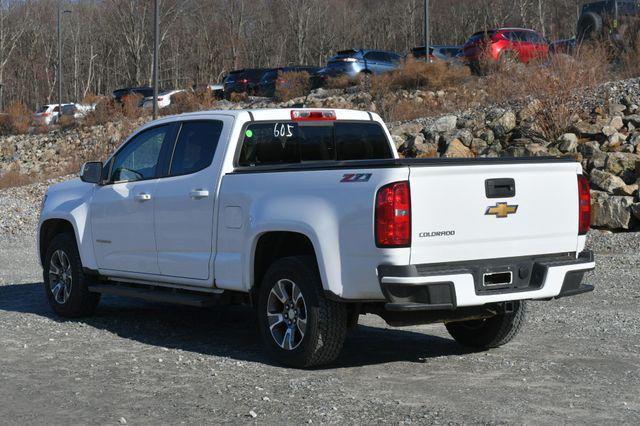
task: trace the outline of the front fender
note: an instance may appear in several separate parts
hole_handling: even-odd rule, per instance
[[[94,185],[83,183],[79,179],[52,186],[48,192],[41,213],[38,228],[38,255],[41,260],[40,237],[43,226],[49,220],[64,220],[72,225],[82,263],[85,268],[97,269],[92,241],[91,227],[89,221],[89,206],[94,190]]]

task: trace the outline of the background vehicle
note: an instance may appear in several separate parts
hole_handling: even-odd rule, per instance
[[[462,50],[461,46],[431,46],[429,49],[429,60],[431,61],[435,59],[450,61],[456,60],[459,55],[461,54]],[[420,46],[412,49],[411,52],[412,57],[419,60],[425,60],[426,54],[426,50],[424,46]]]
[[[590,220],[590,189],[579,162],[569,159],[399,159],[391,136],[378,115],[362,111],[303,109],[199,112],[156,120],[140,128],[104,163],[85,163],[79,179],[54,185],[47,191],[41,214],[38,240],[47,297],[55,313],[69,317],[92,314],[102,293],[206,307],[219,302],[249,302],[256,306],[261,337],[271,354],[284,364],[302,368],[329,363],[340,354],[348,325],[355,324],[360,313],[376,313],[392,325],[443,322],[457,342],[477,350],[503,345],[514,337],[524,321],[527,299],[544,300],[592,291],[593,287],[580,283],[585,272],[595,267],[591,252],[584,251]]]
[[[250,95],[254,95],[257,93],[260,81],[265,74],[272,69],[266,69],[260,68],[258,69],[244,69],[231,71],[225,78],[223,83],[225,96],[228,98],[232,93],[246,93]]]
[[[59,114],[59,104],[48,104],[41,107],[34,114],[34,118],[47,125],[53,124],[57,123]],[[62,115],[72,116],[75,118],[82,118],[89,112],[95,109],[95,105],[87,105],[71,103],[62,104]]]
[[[609,38],[615,41],[631,43],[635,42],[640,26],[640,4],[635,0],[609,0],[587,3],[582,7],[577,26],[578,39]]]
[[[387,51],[358,49],[349,49],[347,50],[339,51],[334,57],[330,58],[326,66],[317,74],[323,77],[333,77],[345,75],[349,77],[354,78],[366,74],[380,74],[386,72],[392,71],[399,67],[403,58],[396,53]]]
[[[549,43],[542,35],[533,30],[518,28],[504,28],[486,31],[481,31],[473,34],[463,47],[463,60],[473,68],[478,66],[483,60],[495,61],[516,62],[526,63],[535,59],[544,59],[548,57],[549,49]]]
[[[303,72],[309,75],[310,80],[315,76],[320,69],[319,67],[299,66],[293,66],[289,67],[284,67],[271,70],[264,74],[259,84],[258,92],[259,96],[274,97],[277,83],[286,87],[288,83],[286,76],[287,73],[296,73]]]
[[[112,94],[113,97],[116,102],[123,103],[127,96],[136,95],[141,97],[140,104],[139,106],[142,106],[143,99],[149,97],[153,96],[153,88],[146,86],[142,87],[136,87],[124,88],[115,90]]]
[[[158,94],[158,106],[160,109],[168,107],[172,101],[172,96],[179,93],[184,93],[187,91],[182,89],[177,89],[179,90],[174,90],[164,91]],[[153,95],[148,97],[144,98],[143,103],[143,108],[153,108]]]

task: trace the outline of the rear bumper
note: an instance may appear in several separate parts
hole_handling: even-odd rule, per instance
[[[581,283],[585,273],[596,268],[592,251],[584,251],[578,257],[567,255],[487,260],[444,265],[378,266],[378,274],[382,291],[387,301],[385,309],[389,311],[415,311],[446,310],[520,300],[545,300],[570,296],[593,291],[593,286]],[[511,271],[512,283],[488,287],[485,283],[487,273]]]

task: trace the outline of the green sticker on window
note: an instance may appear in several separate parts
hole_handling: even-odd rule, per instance
[[[245,135],[249,138],[253,137],[253,131],[249,129],[250,130],[246,130]]]

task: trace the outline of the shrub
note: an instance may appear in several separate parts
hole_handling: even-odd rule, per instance
[[[135,94],[129,94],[122,99],[122,112],[125,117],[132,119],[138,118],[142,115],[142,111],[141,104],[143,99],[141,95]]]
[[[460,65],[455,65],[445,61],[426,62],[416,61],[410,57],[401,67],[394,71],[371,77],[371,89],[374,94],[378,91],[399,90],[399,89],[412,90],[420,89],[431,90],[438,90],[460,84],[469,78],[470,72],[468,68]]]
[[[25,185],[33,182],[36,179],[33,175],[21,173],[20,168],[17,162],[13,162],[10,166],[8,170],[4,173],[0,175],[0,189],[2,189],[19,186]]]
[[[0,127],[3,133],[10,134],[26,134],[29,130],[32,120],[32,114],[23,103],[12,103],[7,109],[6,114],[0,116]]]
[[[324,86],[329,89],[344,89],[355,84],[354,80],[345,75],[334,77],[328,77],[325,82]]]
[[[114,121],[121,118],[122,114],[122,107],[110,98],[101,98],[96,104],[95,109],[87,114],[84,119],[85,126],[92,126],[99,125]]]
[[[60,127],[60,128],[65,130],[68,129],[75,127],[77,123],[74,117],[69,115],[63,115],[58,119],[58,123]]]
[[[200,102],[205,100],[202,98],[201,100],[199,96],[192,92],[181,92],[175,94],[171,96],[171,102],[169,106],[160,111],[164,115],[180,114],[183,113],[198,111],[200,110]]]
[[[311,87],[309,74],[306,72],[278,72],[278,76],[276,81],[275,98],[279,101],[287,101],[291,99],[306,96],[309,92]]]
[[[243,102],[248,100],[248,94],[246,93],[242,93],[234,92],[229,95],[229,100],[232,102]]]

